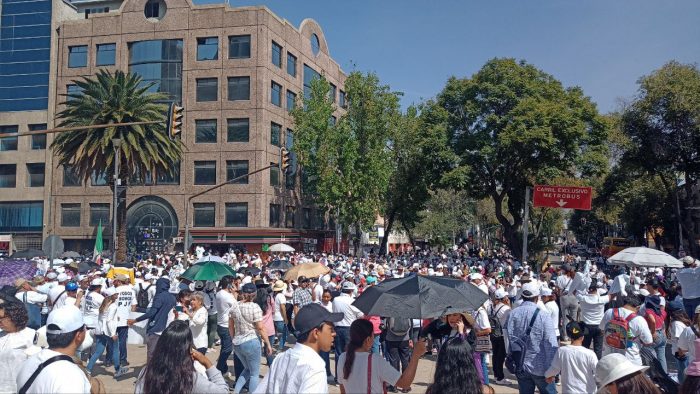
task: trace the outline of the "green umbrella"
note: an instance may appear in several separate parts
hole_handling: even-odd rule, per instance
[[[234,270],[228,265],[222,263],[211,261],[198,263],[187,269],[181,276],[182,277],[194,281],[215,281],[219,280],[225,276],[235,276],[236,274]]]

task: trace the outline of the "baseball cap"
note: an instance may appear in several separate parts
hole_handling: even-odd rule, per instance
[[[105,297],[109,297],[115,294],[116,294],[116,290],[117,289],[110,287],[102,291],[102,293]]]
[[[301,308],[295,318],[294,325],[299,335],[307,333],[325,322],[335,323],[341,321],[344,317],[344,313],[332,313],[319,304],[311,303]]]
[[[96,278],[91,281],[91,286],[102,286],[102,280],[100,278]]]
[[[575,321],[570,321],[566,326],[566,332],[569,337],[575,340],[585,335],[585,328],[582,327],[579,323]]]
[[[646,371],[649,367],[634,364],[630,361],[622,354],[613,353],[605,356],[600,359],[596,367],[596,379],[598,382],[598,386],[602,389],[611,383],[624,377],[640,371]]]
[[[55,272],[51,272],[47,274],[46,277],[51,280],[56,279],[57,279],[57,274]]]
[[[153,275],[150,273],[146,273],[148,274],[144,275],[144,280],[149,281],[153,279]]]
[[[548,288],[543,287],[542,289],[541,287],[540,294],[542,296],[551,296],[552,294],[552,290]]]
[[[255,284],[251,283],[247,283],[242,286],[241,291],[242,293],[251,294],[255,293],[257,292],[257,288]]]
[[[470,280],[483,279],[483,275],[479,273],[473,273],[469,275]]]
[[[64,273],[62,273],[57,276],[57,280],[60,282],[68,281],[69,277]]]
[[[532,282],[529,282],[522,285],[522,295],[529,298],[531,297],[535,297],[540,295],[540,288],[537,284]]]
[[[63,334],[70,333],[79,329],[84,326],[83,316],[80,310],[75,306],[71,305],[67,305],[62,307],[54,309],[49,315],[47,319],[47,328],[46,332],[49,334]]]
[[[355,284],[353,282],[345,281],[342,286],[342,290],[355,290],[356,288]]]
[[[500,288],[495,291],[494,296],[497,299],[502,299],[508,296],[507,292],[504,289]]]

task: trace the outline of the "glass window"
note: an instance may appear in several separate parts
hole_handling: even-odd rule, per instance
[[[335,84],[330,83],[329,96],[332,102],[335,103],[336,101],[336,96],[337,88]]]
[[[0,164],[0,188],[16,188],[16,164]]]
[[[148,186],[153,185],[153,176],[151,172],[147,171],[145,175],[145,176],[138,173],[134,173],[130,176],[129,183],[131,185]]]
[[[0,138],[0,151],[16,151],[17,147],[18,137],[10,137],[6,138]],[[7,126],[0,126],[0,134],[9,134],[18,132],[18,125],[9,125]]]
[[[212,185],[216,184],[216,161],[194,161],[194,185]]]
[[[317,56],[320,50],[320,41],[318,36],[314,33],[311,36],[310,40],[313,54]]]
[[[338,100],[340,108],[347,108],[346,95],[344,91],[340,89],[339,94],[339,100]]]
[[[41,231],[43,227],[43,201],[19,201],[17,202],[0,202],[0,232],[14,232]]]
[[[66,165],[63,168],[63,186],[65,187],[82,186],[82,183],[75,170],[73,167],[74,166]]]
[[[287,72],[290,76],[295,77],[296,77],[297,71],[297,58],[292,54],[288,52],[287,53]]]
[[[286,105],[288,112],[290,112],[295,108],[296,100],[296,95],[293,91],[287,90],[286,95]]]
[[[173,173],[171,174],[163,171],[158,173],[157,180],[157,185],[180,185],[180,162],[176,162],[173,167]]]
[[[80,46],[69,46],[69,53],[68,66],[69,68],[86,67],[87,65],[87,60],[88,48],[85,44]]]
[[[90,209],[89,226],[96,226],[100,225],[100,223],[104,226],[110,223],[110,203],[90,203]]]
[[[195,143],[217,143],[217,123],[216,119],[212,119],[208,120],[195,120]]]
[[[277,163],[270,163],[270,165],[274,165],[274,166],[270,168],[270,186],[276,187],[280,186],[280,170]]]
[[[202,38],[197,38],[197,61],[214,60],[218,60],[218,37],[204,37]]]
[[[116,50],[116,43],[110,43],[106,44],[97,44],[96,65],[99,66],[106,66],[115,64]]]
[[[243,100],[250,100],[250,76],[245,76],[243,77],[228,77],[228,101]]]
[[[237,203],[226,203],[225,205],[226,211],[226,215],[225,222],[226,227],[248,227],[248,204],[245,202],[239,202]]]
[[[249,164],[248,160],[227,160],[226,163],[226,180],[229,181],[240,176],[246,175],[249,171]],[[234,182],[230,182],[233,184],[248,184],[248,178],[247,176]]]
[[[218,78],[197,78],[196,81],[196,101],[199,102],[218,101]]]
[[[46,134],[31,135],[31,150],[41,150],[46,149]],[[32,131],[42,130],[46,130],[47,126],[46,124],[29,124],[29,130]]]
[[[293,206],[286,206],[285,219],[285,227],[290,228],[294,228],[295,226],[295,207]]]
[[[282,66],[282,46],[281,46],[274,41],[272,41],[272,63],[276,66],[281,68]]]
[[[161,92],[168,95],[168,100],[178,103],[182,102],[182,80],[183,42],[180,38],[171,40],[156,40],[142,41],[129,43],[129,71],[142,77],[142,87],[154,82],[154,84],[148,91],[155,92]]]
[[[282,126],[278,124],[274,123],[271,123],[271,127],[270,142],[271,144],[276,146],[281,147],[281,130]]]
[[[77,98],[81,96],[82,96],[83,89],[77,85],[75,84],[68,84],[67,87],[67,95],[66,100],[76,99]]]
[[[313,80],[321,77],[320,74],[310,67],[304,63],[304,98],[310,98],[311,90],[311,83]]]
[[[194,211],[194,227],[215,227],[215,203],[193,203]]]
[[[249,142],[249,118],[234,118],[232,119],[227,119],[227,142]]]
[[[94,171],[91,175],[91,185],[94,186],[107,186],[108,184],[108,178],[111,178],[104,172]]]
[[[251,35],[239,35],[237,36],[229,36],[229,59],[250,58],[251,54]]]
[[[144,14],[146,18],[154,18],[158,19],[164,16],[165,11],[164,3],[162,8],[161,5],[161,1],[155,0],[149,0],[146,4],[144,10]]]
[[[311,220],[311,209],[309,208],[303,208],[303,228],[308,229],[310,229],[312,225]]]
[[[296,173],[295,168],[296,164],[293,159],[294,155],[291,155],[290,160],[289,167],[285,176],[285,185],[288,190],[294,190],[296,183]],[[285,148],[290,152],[292,151],[294,142],[294,135],[293,130],[288,128],[286,131]]]
[[[282,86],[272,81],[271,84],[271,103],[276,106],[281,107],[282,87]]]
[[[280,221],[280,210],[281,208],[279,204],[270,204],[269,215],[269,226],[272,227],[280,227],[281,222]]]
[[[80,227],[81,217],[81,203],[65,203],[61,205],[61,227]]]
[[[26,163],[27,173],[27,187],[43,187],[45,180],[45,163]]]

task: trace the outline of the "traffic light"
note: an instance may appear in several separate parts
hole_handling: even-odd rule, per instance
[[[166,125],[169,137],[173,139],[181,132],[182,120],[183,115],[184,107],[177,106],[175,103],[170,103],[168,113]]]
[[[282,147],[280,149],[280,155],[279,168],[281,172],[286,172],[290,165],[290,161],[289,152],[286,148]]]

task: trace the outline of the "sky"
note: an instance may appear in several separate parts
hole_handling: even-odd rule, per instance
[[[566,86],[579,86],[598,106],[600,112],[607,113],[618,109],[621,102],[633,99],[637,92],[637,80],[672,60],[684,63],[700,63],[700,0],[659,1],[655,0],[432,0],[272,0],[230,0],[230,6],[264,5],[297,27],[304,18],[312,18],[319,23],[326,37],[330,54],[346,73],[356,70],[376,72],[382,82],[403,93],[402,103],[404,107],[437,96],[450,76],[470,77],[489,60],[496,57],[510,57],[525,61],[554,76]],[[221,0],[194,0],[196,4],[217,3]]]

